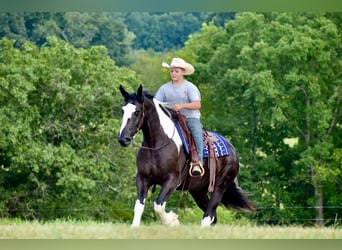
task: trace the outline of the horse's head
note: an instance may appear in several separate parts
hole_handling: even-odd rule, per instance
[[[121,146],[127,147],[131,142],[134,136],[140,129],[143,122],[144,116],[144,95],[142,86],[140,85],[136,93],[130,94],[120,85],[120,91],[124,99],[125,103],[122,109],[122,123],[119,134],[118,140]]]

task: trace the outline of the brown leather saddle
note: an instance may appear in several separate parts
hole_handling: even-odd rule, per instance
[[[197,148],[193,137],[187,125],[185,116],[180,113],[167,108],[167,112],[169,112],[170,116],[174,121],[174,122],[178,124],[185,141],[189,150],[188,155],[191,164],[196,162],[198,158]],[[218,141],[215,135],[209,133],[205,130],[203,130],[203,145],[207,145],[208,149],[208,159],[209,181],[210,179],[208,190],[210,192],[212,192],[214,188],[216,172],[216,162],[217,158],[213,146],[213,142]]]

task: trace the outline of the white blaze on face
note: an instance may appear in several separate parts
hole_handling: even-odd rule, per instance
[[[122,124],[120,130],[120,136],[122,132],[122,131],[125,127],[126,126],[128,121],[132,116],[132,115],[136,110],[136,106],[130,103],[128,104],[122,108],[123,112]]]
[[[160,107],[159,105],[161,102],[154,98],[153,100],[160,120],[161,126],[162,126],[164,131],[170,139],[172,139],[175,143],[179,153],[182,145],[182,142],[180,137],[177,131],[173,122],[164,112]]]

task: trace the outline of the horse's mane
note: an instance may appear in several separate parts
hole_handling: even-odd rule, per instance
[[[154,98],[154,95],[149,92],[150,91],[144,90],[143,92],[144,96],[151,100]]]
[[[152,101],[154,97],[154,95],[150,94],[148,91],[144,90],[143,93],[143,97],[139,96],[138,93],[135,93],[129,94],[125,97],[125,101],[126,103],[128,102],[132,102],[136,101],[141,102],[143,101],[143,98],[145,98],[150,101]]]
[[[172,119],[172,115],[173,111],[167,103],[162,103],[162,101],[159,105],[160,107],[168,117]],[[144,97],[145,97],[151,101],[153,100],[154,97],[155,96],[146,90],[143,91]]]

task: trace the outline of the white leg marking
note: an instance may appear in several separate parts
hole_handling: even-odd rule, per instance
[[[136,200],[135,206],[134,209],[134,216],[133,221],[131,226],[134,227],[138,227],[140,225],[141,217],[143,213],[144,209],[144,204],[141,204],[139,200]],[[145,204],[145,201],[144,202]]]
[[[164,225],[176,226],[179,225],[178,215],[171,211],[167,213],[166,211],[165,213],[165,208],[166,202],[163,203],[163,205],[157,205],[155,201],[154,203],[154,211],[160,216],[161,220]]]
[[[214,220],[214,216],[212,219],[210,216],[206,216],[208,217],[203,218],[201,222],[201,226],[202,228],[207,227],[209,227],[212,223]]]

